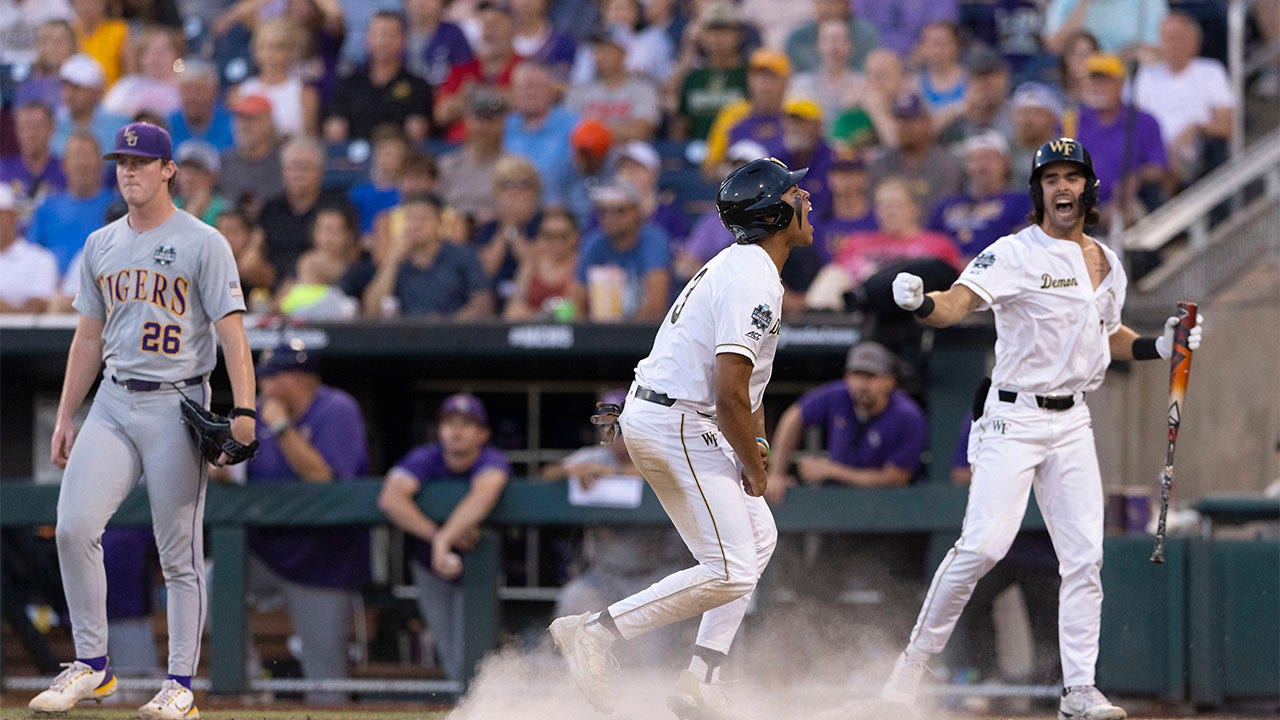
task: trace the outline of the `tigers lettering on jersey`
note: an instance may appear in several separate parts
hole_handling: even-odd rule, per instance
[[[117,303],[132,302],[146,302],[161,308],[178,317],[184,316],[187,310],[190,282],[186,277],[178,276],[171,279],[159,271],[140,268],[130,268],[111,274],[101,274],[97,276],[97,281],[106,305],[106,311],[109,316]]]

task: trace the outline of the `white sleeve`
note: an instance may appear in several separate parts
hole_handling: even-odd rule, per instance
[[[717,354],[728,352],[744,355],[754,362],[767,335],[777,330],[780,323],[781,301],[781,288],[771,288],[763,279],[748,276],[735,278],[723,287],[714,301],[712,309]]]
[[[1016,294],[1019,288],[1021,276],[1021,268],[1016,247],[1013,242],[1003,238],[994,243],[970,261],[956,282],[964,285],[974,291],[983,301],[983,309],[996,305]]]

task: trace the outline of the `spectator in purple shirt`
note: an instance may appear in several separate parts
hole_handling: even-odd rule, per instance
[[[1107,227],[1112,214],[1120,213],[1127,226],[1163,202],[1169,176],[1167,159],[1158,121],[1152,116],[1124,102],[1125,68],[1116,55],[1096,54],[1088,59],[1089,76],[1085,91],[1086,106],[1081,108],[1075,137],[1089,149],[1100,184],[1099,203],[1103,227]]]
[[[954,21],[958,19],[957,0],[931,0],[927,2],[904,2],[900,0],[852,0],[854,16],[871,23],[878,32],[881,46],[889,48],[902,57],[910,55],[925,26],[935,21]]]
[[[387,473],[378,501],[379,509],[408,536],[412,571],[418,590],[418,608],[437,640],[437,653],[447,677],[459,680],[463,675],[462,586],[459,581],[464,565],[456,551],[468,551],[479,538],[479,525],[496,505],[511,475],[510,462],[501,451],[489,443],[490,432],[487,412],[479,398],[469,394],[454,394],[444,401],[438,411],[438,441],[415,447]],[[443,524],[438,524],[425,514],[415,498],[425,485],[439,482],[467,482],[471,488]]]
[[[453,66],[472,61],[474,53],[462,30],[456,24],[442,20],[447,0],[404,0],[404,10],[408,25],[406,65],[409,71],[421,77],[434,87],[443,83]]]
[[[912,398],[897,387],[896,370],[897,358],[880,343],[865,341],[852,347],[847,357],[844,379],[827,383],[807,393],[784,412],[774,431],[767,498],[776,503],[782,501],[787,488],[795,486],[797,481],[806,484],[831,483],[855,487],[903,487],[919,477],[927,433],[924,412]],[[792,476],[789,467],[803,434],[803,427],[821,427],[826,432],[826,453],[794,458],[796,472]]]
[[[18,107],[13,115],[18,153],[10,155],[13,149],[5,148],[5,156],[0,157],[0,182],[11,185],[15,192],[18,215],[18,232],[24,235],[35,206],[47,195],[66,188],[66,181],[60,159],[51,152],[50,145],[54,129],[54,118],[52,109],[44,103],[33,101]]]
[[[513,41],[516,52],[523,58],[530,59],[550,68],[559,80],[566,79],[573,64],[578,45],[573,38],[557,31],[548,19],[549,0],[513,0],[510,4],[513,15],[515,33]]]
[[[827,484],[863,488],[902,487],[920,478],[927,434],[925,413],[913,399],[897,387],[896,372],[900,360],[877,342],[863,341],[851,347],[846,361],[844,378],[822,385],[806,394],[784,412],[775,429],[766,498],[776,505],[784,501],[786,490],[800,482],[808,485]],[[865,535],[824,539],[823,557],[834,559],[830,591],[852,590],[880,597],[879,608],[869,608],[869,621],[876,627],[894,627],[910,624],[910,602],[921,581],[915,549],[905,546],[898,537]],[[825,451],[794,458],[806,427],[822,428],[826,439]],[[789,468],[794,460],[794,476]]]
[[[295,339],[263,352],[256,366],[260,392],[256,438],[260,444],[259,453],[245,465],[247,483],[330,483],[356,480],[368,472],[368,450],[364,423],[359,405],[349,393],[321,383],[318,352]],[[366,527],[348,527],[251,529],[248,537],[250,591],[276,590],[285,597],[295,634],[300,636],[304,650],[301,659],[304,678],[315,680],[342,679],[348,677],[348,638],[354,595],[369,579],[369,535]],[[306,693],[308,702],[344,702],[347,698],[343,692],[315,691]]]
[[[1028,193],[1010,188],[1011,158],[1009,145],[998,132],[988,131],[970,138],[964,144],[968,186],[965,192],[945,198],[934,207],[926,227],[949,236],[955,242],[963,262],[967,263],[998,238],[1017,231],[1026,225],[1026,217],[1031,208]]]

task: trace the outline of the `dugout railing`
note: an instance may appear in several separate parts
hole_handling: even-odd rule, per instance
[[[1119,535],[1106,537],[1103,579],[1106,590],[1098,682],[1116,693],[1213,706],[1242,701],[1280,702],[1280,599],[1276,570],[1280,565],[1280,541],[1171,537],[1164,566],[1150,563],[1151,538],[1145,535]],[[387,522],[375,507],[380,482],[370,479],[334,485],[213,486],[209,491],[205,520],[217,576],[211,591],[210,679],[212,692],[234,694],[252,690],[302,688],[296,681],[250,680],[245,673],[246,611],[244,601],[246,529],[257,526],[381,525]],[[569,504],[565,485],[516,481],[509,486],[489,519],[481,541],[467,557],[463,576],[466,610],[465,657],[469,675],[496,643],[501,611],[497,590],[500,580],[500,536],[494,529],[503,526],[577,526],[590,523],[668,523],[654,496],[646,489],[639,509],[588,508]],[[781,532],[927,534],[932,558],[938,558],[959,535],[967,491],[940,483],[893,489],[797,488],[775,512]],[[49,524],[55,520],[57,487],[23,482],[0,482],[0,527]],[[1204,507],[1228,520],[1280,519],[1280,502],[1234,497],[1228,502],[1206,498]],[[429,484],[418,500],[425,513],[442,521],[466,491],[466,483]],[[466,684],[354,680],[341,687],[364,690],[459,693]],[[139,489],[128,498],[113,522],[123,525],[149,524],[145,493]],[[1027,529],[1044,527],[1033,502],[1024,524]],[[0,684],[11,688],[25,685],[7,677],[0,667]]]

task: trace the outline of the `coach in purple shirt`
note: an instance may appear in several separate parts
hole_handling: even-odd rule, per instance
[[[246,483],[326,483],[352,481],[367,473],[368,452],[363,417],[355,398],[343,391],[321,383],[317,352],[294,340],[263,352],[256,367],[260,392],[256,437],[260,445],[258,454],[246,464]],[[370,552],[367,528],[350,527],[250,529],[248,539],[250,554],[249,586],[252,590],[275,588],[285,596],[293,626],[306,651],[300,660],[306,679],[340,679],[348,677],[347,649],[353,596],[368,581]],[[342,702],[348,698],[341,692],[308,692],[310,702]]]
[[[896,386],[895,367],[897,359],[887,348],[875,342],[863,341],[850,350],[843,379],[827,383],[807,393],[783,413],[774,432],[767,497],[774,502],[781,502],[787,487],[796,483],[788,473],[788,465],[806,427],[822,427],[826,436],[826,456],[808,456],[796,460],[797,477],[805,484],[831,483],[862,487],[889,487],[906,485],[918,476],[926,440],[926,418],[918,404]]]
[[[502,452],[488,443],[490,435],[487,413],[482,402],[473,395],[462,393],[450,396],[442,403],[438,415],[438,441],[415,447],[387,473],[378,502],[380,508],[394,524],[410,536],[411,567],[418,590],[419,610],[436,638],[438,655],[448,679],[460,679],[463,673],[462,594],[461,582],[462,562],[456,551],[469,550],[479,537],[479,526],[499,499],[510,477],[510,463]],[[437,482],[467,482],[471,488],[442,525],[438,525],[421,510],[415,498],[424,485]]]

